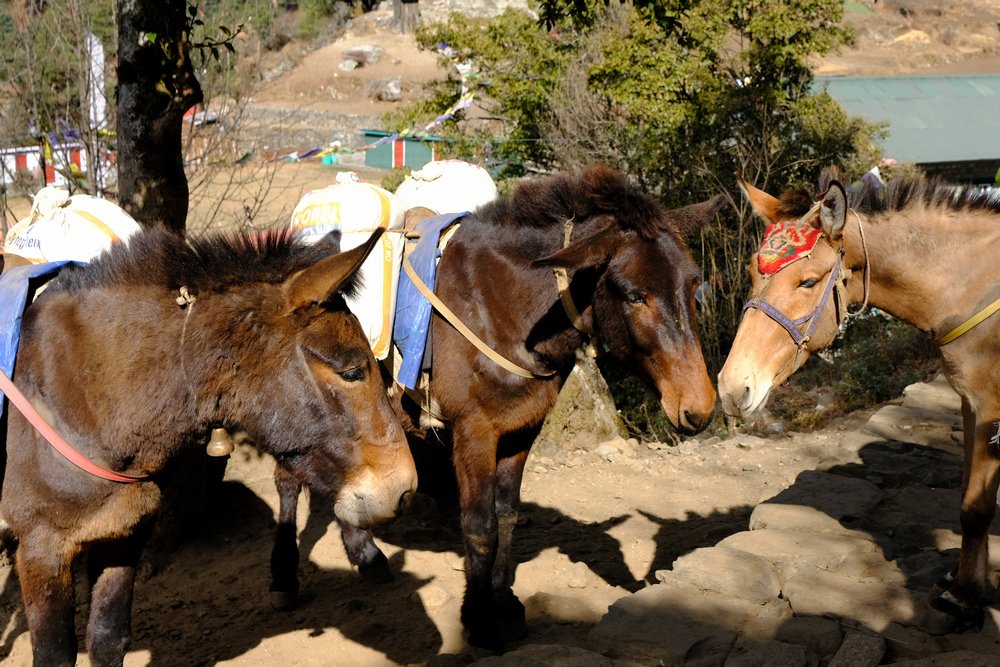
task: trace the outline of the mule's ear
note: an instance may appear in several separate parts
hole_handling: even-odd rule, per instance
[[[848,206],[845,190],[839,182],[834,180],[827,191],[821,195],[817,203],[818,215],[808,217],[809,223],[815,228],[820,229],[832,240],[837,240],[841,237],[846,220]]]
[[[682,237],[687,237],[701,230],[703,226],[713,219],[726,202],[726,195],[718,195],[706,201],[667,211],[666,215],[670,227],[677,231]]]
[[[328,299],[353,277],[378,242],[384,230],[379,228],[361,245],[347,251],[324,258],[310,267],[294,274],[284,282],[284,291],[290,308],[294,309],[316,303],[322,303]]]
[[[607,262],[621,244],[622,232],[613,224],[608,224],[592,235],[575,242],[556,252],[531,262],[534,267],[544,267],[548,266],[578,269],[588,267],[599,266]]]
[[[760,217],[770,224],[778,221],[778,213],[780,206],[780,200],[755,187],[744,180],[741,174],[736,173],[737,182],[750,204],[754,212]]]

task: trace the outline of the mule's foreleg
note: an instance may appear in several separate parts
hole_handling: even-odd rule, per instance
[[[375,544],[373,537],[370,531],[360,528],[338,518],[337,520],[346,552],[351,563],[356,566],[363,579],[370,582],[381,583],[388,582],[393,578],[386,556]]]
[[[963,497],[960,518],[962,533],[962,541],[957,572],[949,589],[932,599],[932,606],[955,618],[955,631],[981,629],[984,619],[983,604],[988,585],[989,569],[988,532],[996,512],[997,492],[1000,485],[1000,447],[990,442],[997,434],[996,419],[986,421],[981,419],[966,437],[966,457],[963,484]],[[986,414],[1000,414],[994,409]]]
[[[270,564],[272,581],[270,587],[272,605],[279,610],[288,610],[294,608],[297,603],[299,584],[297,573],[299,558],[296,518],[299,495],[303,486],[279,462],[275,468],[275,482],[279,498],[279,514]]]
[[[131,641],[131,615],[136,568],[149,531],[143,527],[138,533],[118,541],[103,543],[94,546],[88,555],[88,571],[92,585],[90,613],[88,621],[86,644],[92,666],[121,666]]]
[[[74,626],[75,603],[72,570],[72,563],[75,553],[66,551],[65,546],[53,540],[36,540],[33,533],[21,536],[16,556],[23,601],[31,639],[34,664],[49,666],[74,665],[76,661],[77,644]]]

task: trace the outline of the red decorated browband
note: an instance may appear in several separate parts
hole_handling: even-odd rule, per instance
[[[774,223],[768,226],[758,252],[758,269],[761,274],[767,275],[774,274],[789,264],[809,256],[815,247],[823,232],[797,220],[786,220]]]

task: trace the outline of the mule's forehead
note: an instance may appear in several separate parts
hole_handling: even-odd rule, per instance
[[[687,284],[700,277],[701,271],[687,250],[669,234],[665,233],[653,240],[642,239],[637,237],[622,245],[611,263],[611,268],[614,273],[638,286],[645,286],[651,290],[670,289],[678,285]]]
[[[757,270],[763,275],[772,275],[792,263],[807,257],[812,253],[822,235],[822,231],[796,219],[775,222],[768,226],[757,253]]]

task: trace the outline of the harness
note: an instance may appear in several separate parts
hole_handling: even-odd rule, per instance
[[[984,321],[1000,309],[1000,298],[994,301],[948,333],[935,340],[935,343],[939,346],[943,346],[953,341]]]
[[[31,402],[12,382],[14,359],[19,340],[21,321],[27,302],[30,278],[51,279],[59,269],[71,262],[61,261],[42,264],[31,264],[13,269],[4,275],[0,282],[5,296],[0,305],[0,318],[5,322],[2,343],[4,361],[0,365],[0,411],[4,395],[22,413],[29,422],[58,452],[75,465],[95,476],[108,480],[123,483],[132,483],[149,479],[149,475],[127,475],[103,467],[91,461],[75,449],[48,423]]]
[[[403,258],[403,269],[420,293],[440,315],[482,353],[495,363],[514,375],[531,379],[545,379],[556,375],[555,371],[541,373],[523,368],[494,350],[466,326],[420,277],[410,263],[408,257]],[[553,269],[561,303],[567,316],[574,327],[588,338],[588,355],[593,356],[592,334],[583,327],[582,318],[572,299],[569,289],[568,275],[565,268],[557,267]],[[573,217],[564,222],[563,247],[567,247],[570,241],[573,225]]]

